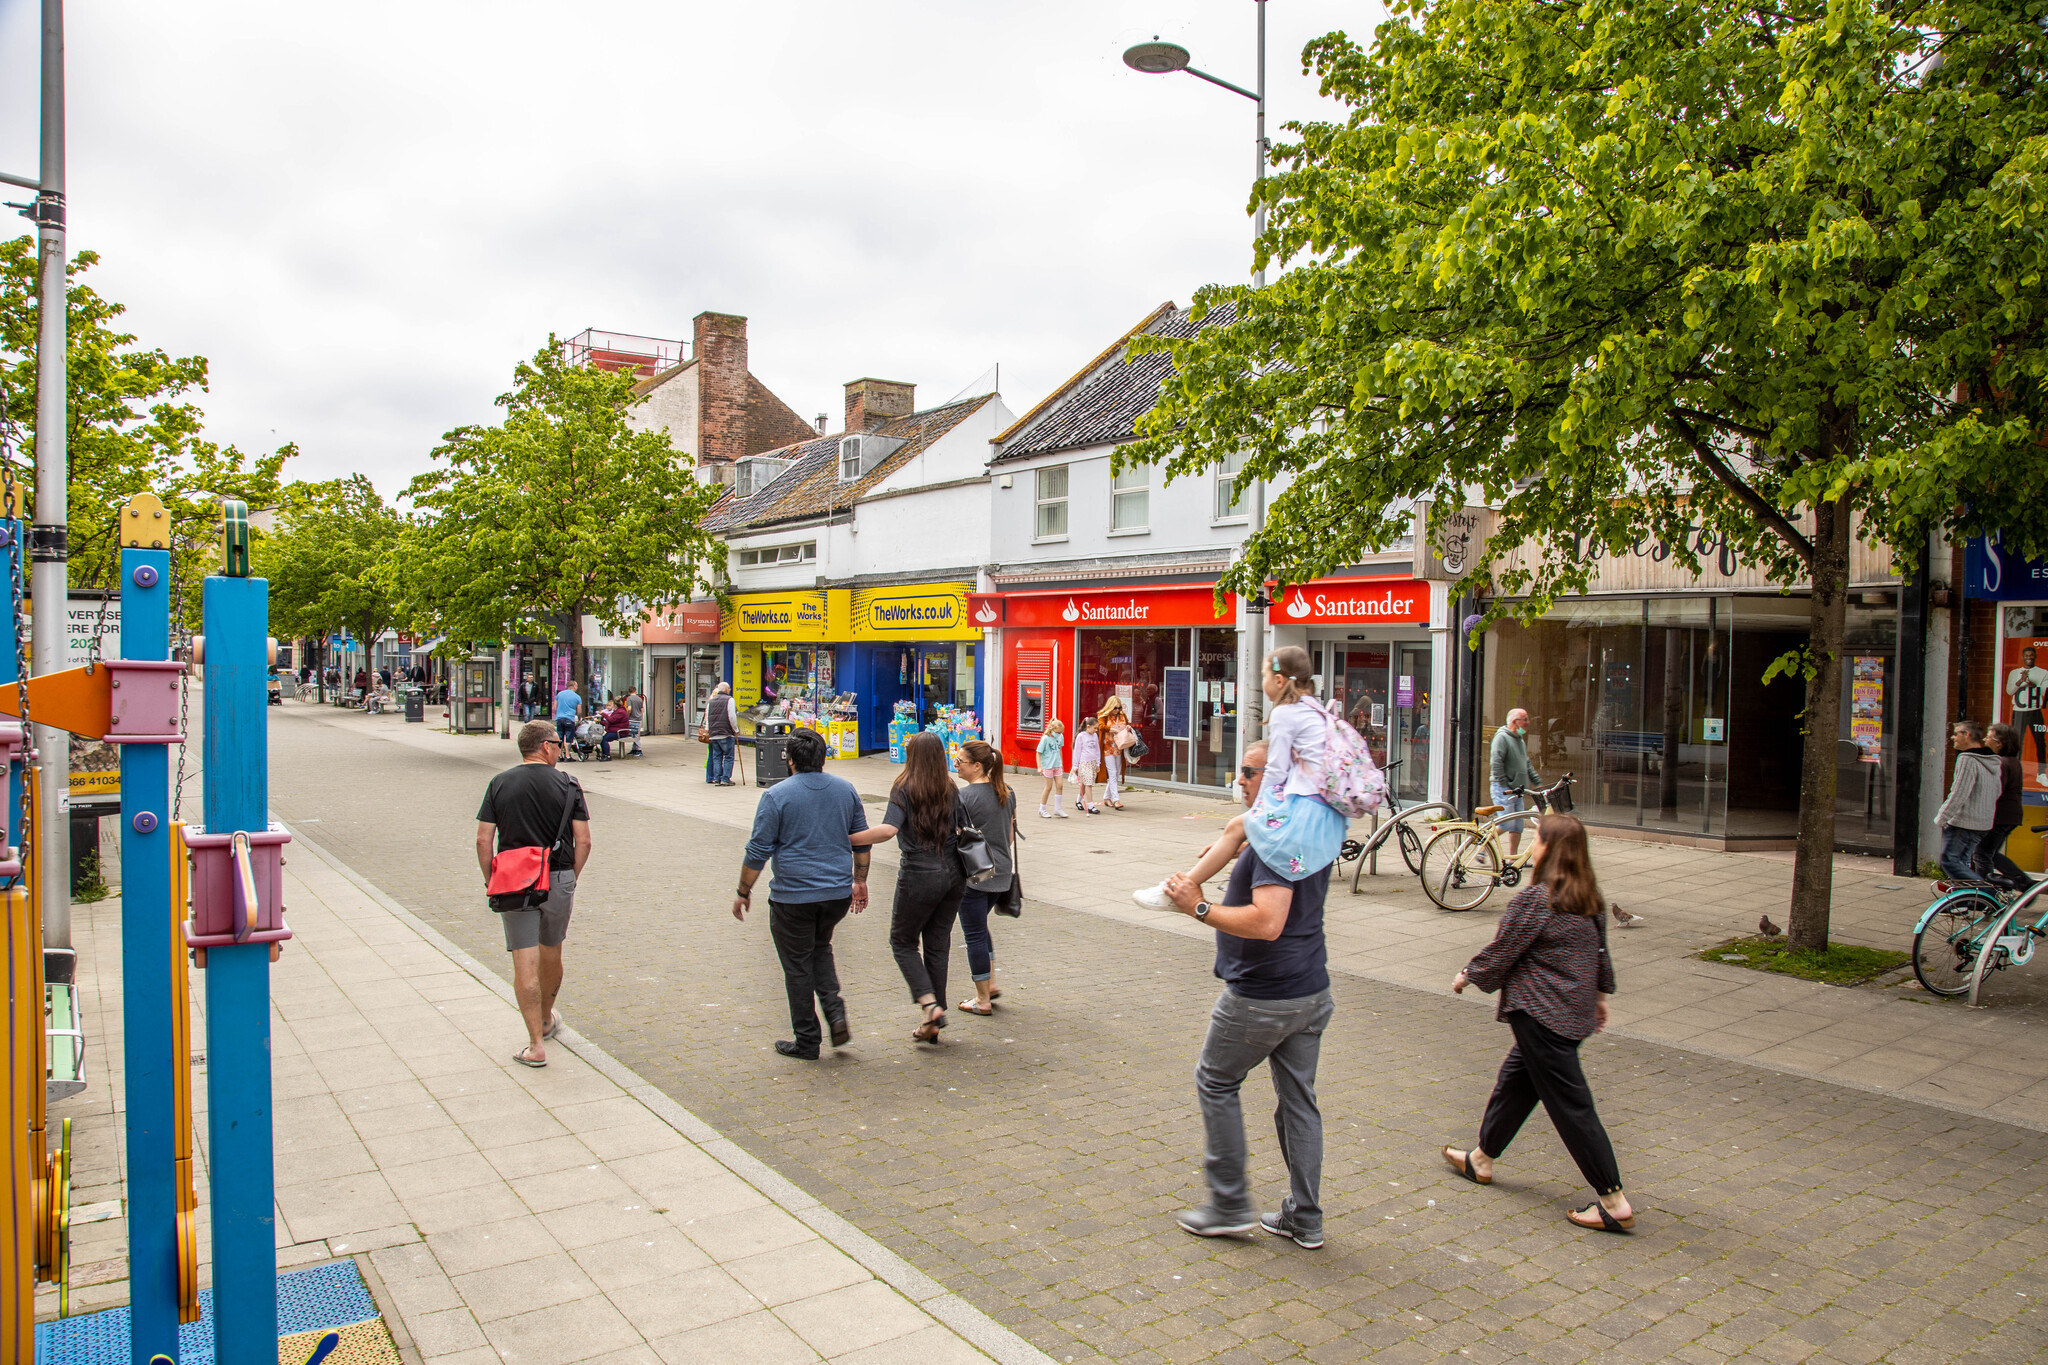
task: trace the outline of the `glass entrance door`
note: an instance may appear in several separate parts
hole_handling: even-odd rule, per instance
[[[1427,800],[1432,710],[1432,646],[1424,644],[1397,644],[1390,731],[1391,749],[1389,761],[1398,761],[1402,765],[1393,776],[1394,789],[1402,801]]]

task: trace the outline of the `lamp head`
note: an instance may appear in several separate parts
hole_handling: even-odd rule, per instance
[[[1124,51],[1123,60],[1131,69],[1147,74],[1165,74],[1185,69],[1191,61],[1190,52],[1177,44],[1161,41],[1156,37],[1152,41],[1135,45]]]

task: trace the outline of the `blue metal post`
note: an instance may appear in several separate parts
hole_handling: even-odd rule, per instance
[[[268,966],[271,944],[209,946],[206,965],[209,1164],[216,1356],[223,1362],[275,1360],[277,1344],[272,1087]],[[210,834],[267,829],[267,581],[210,575],[204,582],[204,827]]]
[[[121,744],[123,1041],[125,1077],[129,1261],[131,1293],[131,1360],[146,1365],[158,1354],[178,1359],[177,1195],[174,1174],[177,1068],[190,1066],[190,1057],[172,1056],[172,956],[169,873],[168,746],[155,743]],[[165,660],[169,649],[169,552],[128,548],[121,551],[122,659]],[[43,792],[43,801],[57,801],[59,793]]]

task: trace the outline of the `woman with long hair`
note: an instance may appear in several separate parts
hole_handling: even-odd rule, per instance
[[[994,948],[988,925],[991,912],[1009,890],[1014,872],[1011,841],[1017,799],[1004,780],[1003,761],[993,746],[979,739],[962,742],[954,767],[966,785],[960,796],[968,822],[983,831],[995,869],[995,876],[982,885],[964,888],[958,912],[976,995],[959,1002],[958,1008],[972,1014],[990,1016],[1003,992],[994,980]]]
[[[1496,1017],[1510,1024],[1515,1037],[1483,1116],[1476,1145],[1467,1150],[1443,1147],[1442,1157],[1462,1178],[1490,1185],[1494,1167],[1539,1101],[1597,1198],[1589,1205],[1568,1211],[1568,1220],[1585,1229],[1622,1233],[1634,1229],[1634,1213],[1623,1191],[1612,1145],[1598,1115],[1580,1063],[1580,1042],[1605,1027],[1615,981],[1606,945],[1602,897],[1593,872],[1585,828],[1574,815],[1552,813],[1538,821],[1531,884],[1510,900],[1493,941],[1453,978],[1452,990],[1461,994],[1468,984],[1501,995]]]
[[[891,920],[890,947],[912,996],[925,1017],[911,1036],[913,1041],[935,1043],[946,1024],[944,999],[952,928],[966,884],[957,855],[959,828],[968,822],[959,793],[947,771],[944,744],[935,734],[923,731],[908,739],[904,770],[893,785],[883,822],[851,837],[856,848],[897,837],[901,854]]]
[[[1113,692],[1098,711],[1095,726],[1104,768],[1105,794],[1103,804],[1117,810],[1124,810],[1119,787],[1122,772],[1123,751],[1135,742],[1135,732],[1130,726],[1121,697]]]

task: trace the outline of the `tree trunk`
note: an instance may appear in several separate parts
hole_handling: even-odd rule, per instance
[[[1807,692],[1797,841],[1787,943],[1791,948],[1819,950],[1828,946],[1836,817],[1837,747],[1839,740],[1850,533],[1850,499],[1816,505],[1809,641],[1814,670]]]
[[[589,670],[586,652],[583,647],[582,604],[578,603],[570,608],[568,634],[573,676],[577,693],[589,701]]]
[[[325,682],[327,666],[327,646],[324,637],[317,650],[316,678],[318,691],[317,696],[319,704],[324,705],[327,699]]]

